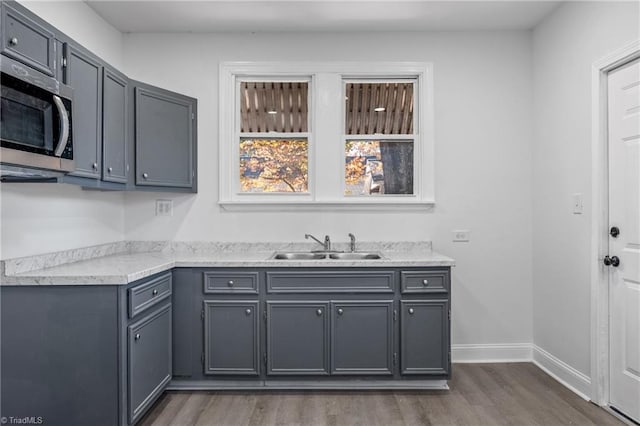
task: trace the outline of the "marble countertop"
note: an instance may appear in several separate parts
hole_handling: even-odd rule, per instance
[[[124,285],[175,267],[251,267],[255,268],[284,267],[415,267],[454,266],[455,260],[432,251],[431,242],[363,242],[358,245],[357,251],[380,252],[384,258],[375,260],[340,260],[332,259],[310,260],[277,260],[271,258],[275,252],[307,252],[318,247],[304,243],[240,243],[132,242],[119,242],[110,244],[22,258],[1,261],[1,285]],[[334,249],[347,251],[345,245],[335,244]]]

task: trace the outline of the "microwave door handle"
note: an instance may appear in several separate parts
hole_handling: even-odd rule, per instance
[[[67,144],[69,133],[69,120],[67,111],[60,97],[56,95],[53,95],[53,100],[56,107],[58,111],[61,131],[59,139],[54,154],[57,157],[61,157],[64,150]]]

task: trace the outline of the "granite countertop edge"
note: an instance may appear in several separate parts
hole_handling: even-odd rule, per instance
[[[19,273],[5,274],[4,260],[0,286],[11,286],[127,285],[144,278],[178,267],[277,268],[290,267],[299,268],[324,267],[329,268],[358,267],[444,267],[456,266],[453,259],[432,251],[424,252],[397,251],[383,252],[383,259],[375,260],[282,260],[270,259],[274,251],[254,252],[211,252],[207,253],[181,252],[167,253],[162,251],[110,253],[102,256]]]

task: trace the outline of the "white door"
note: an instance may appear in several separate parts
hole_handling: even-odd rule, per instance
[[[610,398],[610,405],[640,423],[640,60],[636,60],[610,72],[608,76],[609,166],[609,208],[610,226],[619,228],[619,235],[609,237],[609,258],[605,258],[605,263],[610,263]]]

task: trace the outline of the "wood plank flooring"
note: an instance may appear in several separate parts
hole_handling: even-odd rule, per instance
[[[360,425],[364,426],[421,425],[577,425],[620,425],[624,424],[598,406],[583,400],[531,363],[503,363],[499,364],[454,364],[450,391],[264,391],[252,392],[220,391],[166,392],[139,424],[145,426],[174,425],[178,426],[211,425],[233,426],[242,425]]]

